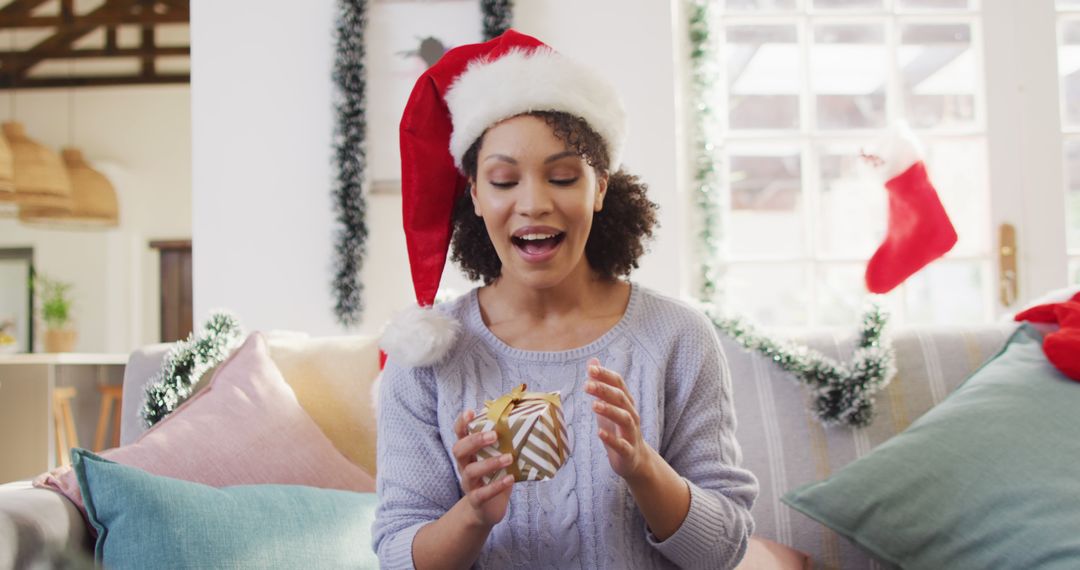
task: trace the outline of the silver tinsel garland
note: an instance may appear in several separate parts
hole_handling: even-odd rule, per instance
[[[704,310],[719,331],[730,336],[746,349],[760,352],[812,390],[812,412],[826,425],[866,426],[872,421],[874,413],[874,394],[888,383],[895,371],[894,352],[883,332],[888,317],[876,306],[870,308],[862,317],[858,346],[850,362],[840,363],[806,347],[768,338],[740,319],[722,317],[713,304],[722,298],[722,268],[721,264],[723,187],[720,178],[720,118],[714,106],[719,99],[717,80],[721,63],[718,41],[718,0],[687,0],[692,95],[695,196],[701,217],[700,248],[701,282],[699,296],[706,305]]]
[[[699,237],[701,241],[700,262],[700,297],[707,302],[716,302],[721,296],[722,272],[719,254],[722,242],[721,223],[722,211],[719,150],[721,142],[718,111],[713,106],[720,99],[717,83],[720,62],[715,30],[716,14],[716,0],[692,0],[688,3],[690,47],[691,93],[694,118],[692,126],[692,140],[695,180],[694,194],[700,217]]]
[[[367,20],[365,0],[338,0],[338,16],[336,24],[336,49],[333,72],[336,119],[335,123],[334,150],[336,169],[336,181],[332,194],[338,228],[335,232],[333,289],[334,293],[334,313],[339,323],[344,326],[356,325],[360,320],[364,309],[360,276],[366,250],[368,231],[366,220],[366,200],[363,192],[366,164],[366,87],[364,34]]]
[[[811,410],[824,425],[843,425],[858,427],[869,425],[874,417],[874,395],[889,382],[895,373],[895,353],[884,334],[887,315],[875,304],[865,312],[862,318],[857,345],[851,360],[843,363],[827,357],[816,351],[784,340],[777,341],[761,334],[750,325],[737,318],[722,317],[714,307],[706,306],[703,310],[719,331],[729,336],[745,348],[763,354],[811,390]]]
[[[186,340],[175,342],[164,358],[162,369],[145,387],[145,400],[141,413],[146,426],[151,427],[172,412],[191,395],[195,385],[204,373],[223,361],[238,344],[242,337],[242,330],[236,317],[227,312],[221,311],[211,315],[198,337],[193,331]]]
[[[513,4],[513,0],[481,0],[483,36],[484,41],[488,41],[500,35],[512,26]]]

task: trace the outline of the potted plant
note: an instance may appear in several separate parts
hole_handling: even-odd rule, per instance
[[[46,326],[44,342],[46,352],[71,352],[74,348],[76,340],[76,330],[70,327],[72,299],[70,293],[73,284],[52,279],[42,275],[35,277],[42,305],[42,318]]]

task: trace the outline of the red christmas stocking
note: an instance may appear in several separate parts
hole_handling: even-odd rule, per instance
[[[923,161],[917,160],[909,167],[887,181],[885,185],[889,193],[888,235],[869,262],[866,270],[865,279],[869,291],[880,294],[887,293],[930,262],[942,256],[953,247],[957,240],[957,235],[934,188],[930,182]]]
[[[1043,342],[1043,349],[1049,361],[1069,378],[1080,381],[1080,302],[1068,301],[1057,305],[1054,310],[1060,329],[1045,336]]]

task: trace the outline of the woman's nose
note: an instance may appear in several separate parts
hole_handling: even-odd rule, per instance
[[[550,193],[550,189],[541,181],[537,181],[530,177],[522,180],[517,187],[519,191],[516,202],[516,211],[520,214],[534,217],[548,213],[553,209],[553,201]]]

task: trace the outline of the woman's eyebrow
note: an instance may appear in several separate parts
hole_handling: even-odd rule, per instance
[[[570,156],[577,157],[579,153],[569,150],[568,150],[552,155],[545,159],[544,163],[547,164],[561,159]]]
[[[489,160],[494,159],[516,165],[517,161],[511,157],[506,155],[498,154],[494,154],[487,156],[484,160],[485,162]]]

